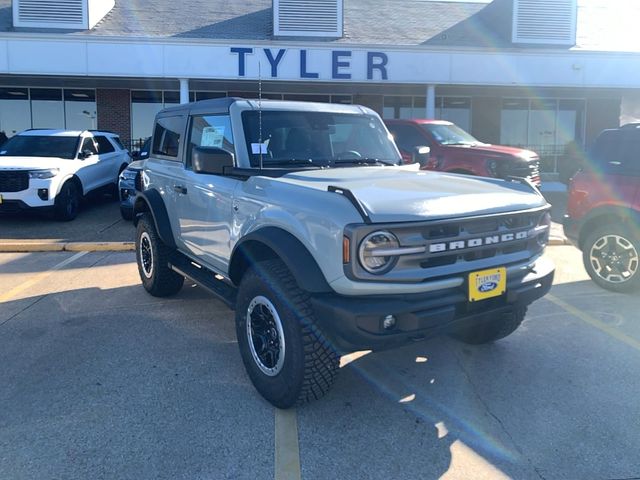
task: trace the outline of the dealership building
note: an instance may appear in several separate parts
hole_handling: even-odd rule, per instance
[[[528,147],[540,153],[545,171],[555,171],[573,146],[587,146],[601,130],[634,120],[640,111],[640,42],[634,42],[640,3],[627,0],[447,0],[244,0],[0,0],[0,130],[10,136],[27,128],[108,129],[116,132],[131,146],[151,134],[153,116],[166,105],[226,96],[284,99],[364,104],[387,118],[438,118],[451,120],[484,142]]]

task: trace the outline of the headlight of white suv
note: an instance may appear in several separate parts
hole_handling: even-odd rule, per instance
[[[127,180],[134,181],[136,177],[138,172],[134,170],[126,169],[121,172],[120,177],[123,180]]]
[[[55,168],[51,169],[46,169],[30,171],[29,173],[29,177],[33,179],[47,179],[55,177],[59,173],[59,169]]]
[[[387,272],[394,266],[397,261],[397,251],[400,245],[398,239],[391,232],[380,230],[369,234],[361,241],[359,249],[359,259],[362,266],[367,272],[374,274],[382,274]]]

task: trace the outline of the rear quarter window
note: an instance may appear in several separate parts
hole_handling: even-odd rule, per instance
[[[106,154],[110,153],[115,152],[115,148],[109,140],[104,136],[96,136],[95,139],[97,143],[98,147],[98,153],[101,154]]]
[[[172,117],[164,117],[158,119],[154,129],[152,151],[154,155],[161,155],[166,157],[177,158],[184,128],[185,117],[181,116],[176,116]]]

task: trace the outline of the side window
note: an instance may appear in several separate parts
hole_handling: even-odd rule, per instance
[[[640,154],[640,137],[639,132],[631,131],[621,136],[619,148],[619,156],[618,160],[620,163],[618,168],[622,174],[637,174],[640,170],[640,158],[638,158]]]
[[[184,117],[179,116],[173,117],[158,118],[154,131],[153,138],[153,153],[170,157],[177,157],[184,123]]]
[[[213,147],[222,149],[233,154],[235,153],[233,136],[232,132],[230,119],[228,115],[205,115],[201,116],[193,116],[191,122],[187,160],[187,166],[191,166],[191,155],[194,147]]]
[[[115,150],[114,146],[109,141],[105,136],[96,136],[95,139],[98,146],[98,150],[99,154],[106,154],[114,152]]]
[[[82,146],[80,151],[82,152],[89,151],[94,154],[98,154],[98,150],[97,145],[92,137],[88,137],[83,140]]]
[[[398,124],[389,126],[388,127],[393,136],[397,146],[404,151],[410,153],[418,146],[428,146],[428,141],[417,129],[410,125],[404,125]]]

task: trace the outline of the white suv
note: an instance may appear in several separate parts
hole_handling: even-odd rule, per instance
[[[22,132],[11,138],[0,148],[0,212],[10,212],[26,209],[52,209],[57,219],[66,221],[74,219],[77,215],[82,197],[92,191],[103,188],[111,188],[117,193],[118,174],[132,161],[129,153],[122,145],[116,134],[104,131],[73,131],[34,129]]]

